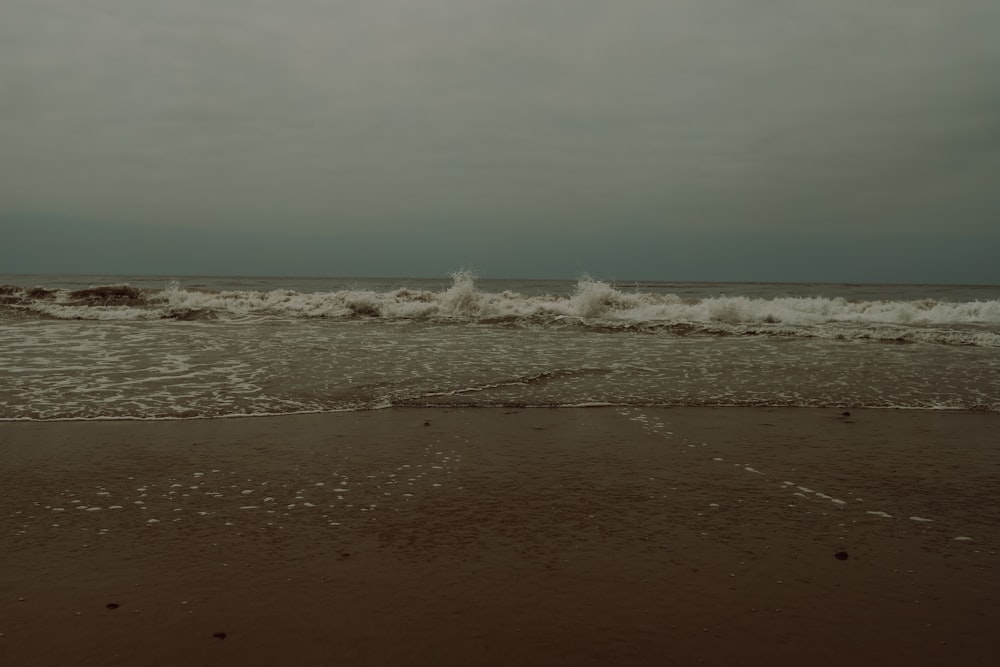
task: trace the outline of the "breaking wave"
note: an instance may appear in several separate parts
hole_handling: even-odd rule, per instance
[[[97,286],[76,290],[0,286],[0,317],[130,321],[157,320],[239,320],[320,318],[471,323],[497,326],[560,328],[577,327],[609,332],[632,332],[680,336],[778,336],[1000,347],[1000,300],[953,302],[930,299],[903,301],[851,300],[838,297],[777,297],[717,296],[705,298],[683,298],[677,295],[623,290],[603,281],[582,277],[568,294],[528,295],[510,291],[490,292],[478,290],[473,274],[463,271],[453,274],[451,285],[438,291],[404,288],[382,291],[356,289],[322,292],[187,289],[175,281],[160,289],[140,289],[124,284]]]

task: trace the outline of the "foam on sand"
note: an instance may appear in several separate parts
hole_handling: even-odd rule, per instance
[[[27,665],[44,649],[46,661],[63,665],[114,646],[125,655],[162,655],[164,664],[196,663],[214,648],[212,633],[225,631],[227,657],[253,665],[261,654],[305,664],[315,657],[346,664],[377,649],[380,662],[440,662],[444,645],[455,663],[482,660],[484,645],[505,647],[491,664],[593,662],[594,656],[640,664],[693,656],[714,664],[755,663],[903,661],[909,664],[973,663],[994,649],[993,619],[982,611],[1000,604],[993,587],[982,585],[1000,545],[994,487],[980,472],[1000,464],[996,414],[858,411],[848,426],[828,410],[668,409],[630,407],[569,410],[406,409],[259,419],[176,422],[2,424],[0,522],[6,536],[0,586],[10,597],[0,601],[5,659]],[[112,602],[140,610],[126,626],[104,606]],[[52,626],[66,609],[87,611],[53,635]],[[120,510],[57,512],[57,526],[48,508],[109,507],[113,500]],[[891,518],[925,513],[936,519],[917,527]],[[192,470],[227,470],[204,477],[191,489]],[[821,583],[837,593],[809,605]],[[926,484],[928,461],[936,462],[934,484]]]

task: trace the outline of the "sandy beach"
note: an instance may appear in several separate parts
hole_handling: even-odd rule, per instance
[[[851,410],[687,408],[583,409],[397,409],[356,413],[183,421],[9,422],[0,424],[0,664],[11,665],[553,665],[993,665],[1000,657],[995,635],[1000,604],[1000,438],[1000,415],[993,413]]]

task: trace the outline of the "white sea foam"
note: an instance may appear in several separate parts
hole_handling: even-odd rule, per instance
[[[97,419],[175,419],[259,416],[426,406],[562,407],[672,405],[944,409],[1000,411],[993,385],[1000,362],[987,346],[1000,329],[989,301],[859,301],[822,297],[748,297],[717,295],[705,288],[696,297],[624,289],[588,278],[556,294],[483,289],[465,272],[437,289],[345,289],[329,292],[261,291],[205,291],[173,285],[163,290],[123,291],[95,304],[66,292],[36,298],[39,305],[75,309],[72,316],[137,309],[186,322],[54,322],[47,318],[4,324],[4,308],[31,309],[33,301],[12,296],[0,302],[0,363],[11,379],[0,391],[0,420]],[[179,490],[195,491],[204,478],[189,472]],[[640,419],[645,428],[670,435],[667,424]],[[869,342],[921,342],[915,345],[865,345]]]
[[[510,291],[490,292],[479,290],[470,271],[454,273],[451,286],[439,291],[400,288],[384,291],[358,289],[327,292],[298,292],[284,289],[268,291],[235,290],[217,292],[187,289],[175,282],[166,287],[120,303],[82,303],[68,291],[57,291],[54,296],[34,299],[24,296],[20,308],[54,318],[129,321],[202,318],[252,322],[267,317],[296,318],[378,318],[392,320],[500,321],[512,323],[560,326],[572,325],[655,328],[670,332],[677,324],[691,328],[684,333],[762,335],[901,340],[1000,347],[1000,300],[953,302],[926,299],[905,301],[849,300],[841,297],[789,296],[771,298],[723,295],[703,298],[624,290],[605,282],[584,277],[578,281],[572,294],[528,295]]]
[[[828,495],[820,492],[816,492],[815,496],[827,500],[828,500],[835,504],[840,505],[846,505],[846,501]]]

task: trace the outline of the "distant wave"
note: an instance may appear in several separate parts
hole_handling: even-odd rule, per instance
[[[842,298],[810,297],[755,298],[736,295],[694,298],[619,289],[608,283],[588,278],[579,279],[572,293],[559,295],[525,295],[510,291],[480,292],[471,273],[457,272],[448,288],[436,291],[401,288],[389,291],[347,290],[308,293],[289,290],[257,291],[219,291],[188,289],[173,281],[161,290],[140,289],[124,284],[98,286],[77,290],[0,286],[0,317],[133,321],[164,320],[228,320],[271,318],[309,318],[466,323],[526,327],[581,327],[610,332],[622,331],[681,336],[786,336],[1000,347],[1000,301],[949,302],[929,299],[905,301],[853,301]]]

